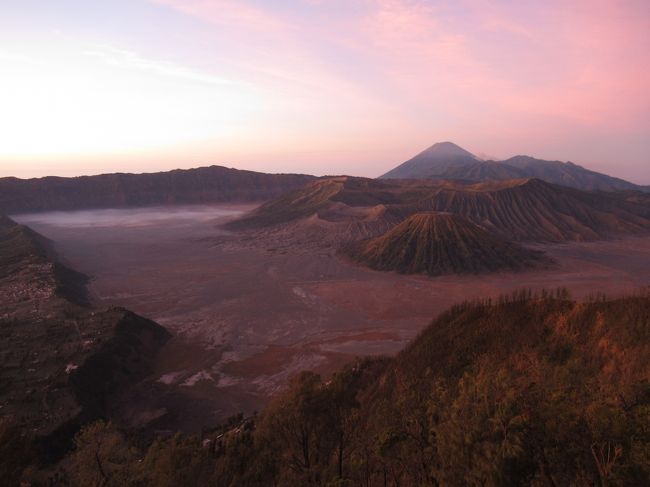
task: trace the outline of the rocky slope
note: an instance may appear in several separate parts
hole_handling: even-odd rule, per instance
[[[548,263],[540,252],[532,251],[500,239],[456,214],[444,213],[419,213],[410,217],[382,236],[353,244],[344,252],[355,261],[378,270],[389,270],[404,273],[425,273],[431,275],[477,273],[492,272],[502,270],[519,270],[534,267],[540,267]]]
[[[95,310],[89,307],[85,286],[87,278],[60,263],[45,238],[6,217],[0,217],[0,417],[11,417],[35,437],[41,459],[45,461],[64,454],[74,433],[86,422],[111,416],[110,403],[125,387],[147,375],[158,351],[170,336],[166,330],[155,323],[123,309]]]
[[[618,195],[596,194],[554,185],[536,179],[513,181],[498,188],[474,186],[466,190],[442,189],[428,198],[418,202],[417,207],[437,211],[457,213],[473,222],[510,240],[546,242],[577,241],[595,240],[622,235],[644,234],[650,231],[650,221],[644,214],[645,210],[642,205],[633,204]]]
[[[282,234],[282,239],[303,242],[312,235],[321,242],[341,244],[352,240],[377,236],[413,214],[425,211],[454,213],[507,240],[539,242],[585,241],[628,235],[647,234],[650,230],[650,217],[644,193],[631,192],[593,193],[555,185],[536,179],[523,179],[466,184],[458,182],[434,180],[372,180],[348,177],[322,179],[265,204],[242,218],[227,225],[230,230],[263,231],[264,235]]]
[[[235,230],[251,228],[261,228],[298,220],[316,215],[326,215],[324,219],[329,220],[340,220],[346,217],[335,215],[343,213],[342,208],[361,207],[371,207],[384,204],[397,203],[401,200],[397,193],[402,186],[370,179],[342,176],[326,178],[312,182],[297,190],[264,204],[249,214],[228,224],[228,228]]]
[[[126,207],[159,205],[259,201],[273,198],[300,187],[315,178],[313,176],[292,174],[269,174],[233,169],[220,166],[212,166],[194,169],[142,174],[109,174],[71,178],[49,177],[34,179],[0,178],[0,213],[11,214],[39,211]]]

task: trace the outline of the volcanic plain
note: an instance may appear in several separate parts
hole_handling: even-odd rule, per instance
[[[96,306],[122,306],[164,325],[174,335],[160,354],[154,375],[132,387],[128,401],[116,402],[117,415],[126,426],[191,432],[218,422],[233,414],[258,410],[293,374],[307,368],[327,375],[357,355],[394,354],[431,322],[432,317],[458,301],[500,295],[526,286],[533,289],[566,287],[577,299],[596,292],[616,296],[650,286],[650,237],[626,237],[622,239],[530,245],[532,249],[542,251],[557,264],[543,269],[475,275],[450,275],[433,277],[376,271],[360,266],[325,247],[298,248],[293,240],[279,246],[277,236],[229,232],[221,225],[253,209],[253,204],[59,212],[19,215],[13,217],[52,240],[58,253],[69,266],[91,277],[90,291]]]

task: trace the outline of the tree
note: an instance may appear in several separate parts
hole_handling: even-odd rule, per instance
[[[122,435],[112,424],[98,421],[83,428],[75,437],[75,449],[68,460],[66,469],[73,485],[84,487],[124,486],[133,485],[136,477],[135,472],[136,463],[138,458],[137,452],[127,444]]]
[[[169,438],[155,440],[149,448],[140,468],[140,472],[145,484],[158,487],[174,487],[180,485],[191,485],[196,486],[208,484],[214,465],[214,461],[209,450],[202,445],[200,438],[194,436],[184,437],[178,433]]]
[[[11,417],[5,416],[0,419],[0,479],[2,479],[3,485],[9,486],[19,485],[23,473],[26,468],[33,459],[33,453],[30,440],[15,419]]]
[[[319,483],[322,463],[328,459],[324,452],[324,422],[326,406],[320,376],[311,372],[302,372],[291,381],[289,389],[271,404],[260,420],[260,433],[274,448],[288,478],[294,477],[306,484]]]

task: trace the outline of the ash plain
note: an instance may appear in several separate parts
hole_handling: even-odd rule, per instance
[[[598,292],[616,296],[650,286],[650,236],[593,242],[534,245],[559,263],[547,270],[474,276],[410,276],[368,270],[340,259],[332,249],[280,246],[273,240],[231,233],[219,228],[223,223],[253,209],[254,205],[218,205],[56,212],[12,216],[52,240],[61,257],[72,267],[92,277],[89,290],[98,306],[123,306],[166,326],[175,335],[161,352],[153,375],[113,401],[114,415],[124,426],[162,431],[197,432],[239,412],[247,414],[259,409],[296,373],[306,368],[327,375],[358,356],[396,353],[441,311],[466,299],[493,297],[525,287],[535,289],[565,287],[578,299]],[[249,238],[259,239],[252,246]]]

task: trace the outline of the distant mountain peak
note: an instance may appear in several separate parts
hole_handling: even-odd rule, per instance
[[[411,159],[383,175],[382,178],[413,178],[413,179],[439,176],[449,169],[476,163],[480,160],[471,153],[451,142],[447,141],[443,141],[435,144],[426,149]]]
[[[536,178],[551,183],[588,191],[612,191],[627,190],[648,191],[647,187],[636,185],[627,181],[590,170],[572,162],[564,162],[556,160],[544,160],[522,154],[499,161],[486,160],[471,153],[452,142],[444,141],[435,144],[403,163],[384,174],[379,178],[396,179],[445,179],[469,182],[481,182],[513,179]]]
[[[468,156],[476,159],[475,155],[466,150],[454,143],[449,141],[443,141],[434,144],[420,154],[432,155],[436,155],[442,157],[449,157]]]

